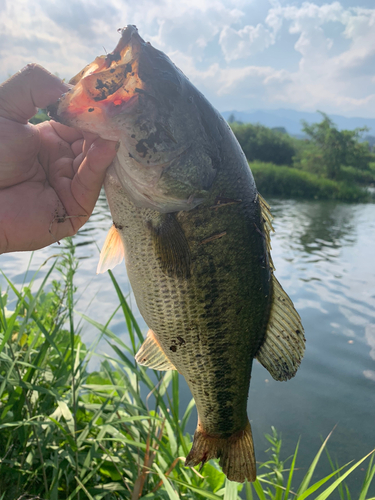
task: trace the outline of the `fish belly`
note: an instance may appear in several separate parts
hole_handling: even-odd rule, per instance
[[[157,255],[147,221],[155,215],[152,210],[135,207],[125,194],[111,170],[107,175],[105,187],[114,222],[121,235],[125,250],[125,257],[128,276],[140,311],[147,324],[156,336],[165,354],[186,380],[197,405],[200,426],[208,435],[227,438],[246,428],[248,421],[246,408],[253,359],[263,340],[268,319],[271,296],[269,273],[264,238],[261,231],[260,215],[252,199],[253,221],[239,201],[220,208],[207,204],[188,212],[181,212],[175,217],[184,232],[191,252],[191,270],[189,278],[170,276],[164,272]]]

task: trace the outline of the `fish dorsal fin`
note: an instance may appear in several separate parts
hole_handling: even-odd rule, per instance
[[[270,233],[274,231],[272,224],[273,217],[270,210],[270,206],[258,192],[259,205],[260,204],[262,218],[267,250],[268,253],[269,263],[272,271],[275,270],[271,255],[271,240]]]
[[[159,260],[162,269],[164,273],[171,277],[186,278],[190,276],[191,257],[189,245],[184,233],[179,223],[173,214],[160,214],[148,221],[148,227],[151,232],[155,253]]]
[[[265,339],[256,356],[258,360],[269,372],[275,380],[288,380],[294,376],[299,366],[303,356],[305,347],[305,339],[300,317],[295,309],[291,300],[274,276],[272,276],[273,294],[270,316]]]
[[[108,233],[100,254],[100,257],[96,273],[98,274],[103,273],[108,270],[113,268],[117,265],[121,263],[124,257],[124,248],[118,231],[113,224]]]
[[[150,329],[147,334],[146,339],[141,346],[135,357],[136,362],[139,364],[155,370],[163,371],[176,369],[164,352],[153,331]]]

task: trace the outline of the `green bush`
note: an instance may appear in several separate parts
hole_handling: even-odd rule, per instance
[[[289,197],[298,197],[310,199],[333,199],[351,202],[365,202],[370,200],[370,194],[358,186],[340,181],[335,181],[318,176],[312,173],[285,166],[277,166],[269,163],[254,162],[248,163],[254,176],[258,191],[265,195]]]
[[[330,179],[341,180],[341,175],[342,167],[350,167],[364,171],[369,170],[369,163],[375,158],[369,149],[368,142],[360,142],[361,135],[367,128],[359,128],[352,130],[338,130],[332,120],[324,113],[320,112],[323,118],[320,123],[309,124],[303,120],[303,131],[309,137],[311,145],[302,150],[299,160],[303,168],[308,168],[308,170],[317,172],[324,168],[324,175]]]
[[[249,162],[257,160],[265,162],[271,162],[278,165],[291,165],[296,152],[294,147],[293,142],[289,136],[281,132],[275,131],[261,125],[245,124],[240,124],[235,122],[230,125]]]

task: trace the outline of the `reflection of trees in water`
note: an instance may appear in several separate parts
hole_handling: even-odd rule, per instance
[[[311,254],[330,248],[335,249],[354,244],[356,240],[354,217],[356,208],[352,205],[329,201],[292,201],[272,200],[271,205],[277,227],[277,234],[283,238],[290,241],[291,245],[296,244],[302,248],[306,253]]]

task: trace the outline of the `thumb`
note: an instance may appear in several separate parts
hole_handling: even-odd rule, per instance
[[[70,87],[55,76],[42,67],[36,64],[29,64],[0,86],[0,117],[6,118],[21,123],[26,123],[30,118],[36,114],[38,108],[44,108],[48,105],[54,103],[64,93],[68,91]]]
[[[106,170],[112,162],[116,155],[118,147],[116,142],[105,140],[98,138],[91,145],[86,156],[79,167],[77,173],[72,179],[71,188],[72,194],[76,201],[85,210],[87,214],[91,214],[100,192],[101,187],[103,183],[106,172]]]

